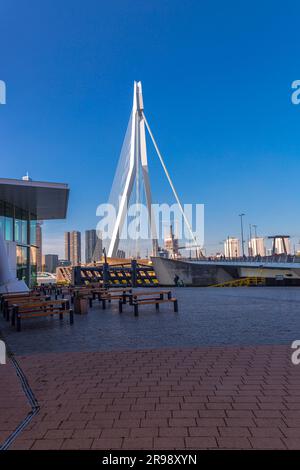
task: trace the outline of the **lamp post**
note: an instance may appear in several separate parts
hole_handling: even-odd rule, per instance
[[[242,249],[242,253],[243,259],[245,255],[244,246],[244,237],[243,222],[243,218],[245,215],[246,214],[243,213],[239,214],[239,216],[241,220],[241,239]]]

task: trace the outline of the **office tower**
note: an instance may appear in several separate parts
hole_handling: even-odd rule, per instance
[[[101,261],[102,257],[102,253],[103,249],[102,242],[101,234],[99,231],[97,234],[96,244],[93,256],[93,262]]]
[[[228,258],[235,258],[240,257],[240,246],[239,239],[234,237],[229,237],[225,240],[224,245],[224,249],[225,257]]]
[[[71,265],[75,266],[76,265],[81,264],[81,233],[78,231],[74,231],[70,232],[65,232],[65,259],[71,262]]]
[[[46,254],[45,257],[45,271],[51,273],[55,273],[58,265],[58,255],[54,254]]]
[[[90,229],[92,230],[86,230],[85,233],[85,261],[87,264],[99,261],[101,261],[102,255],[102,242],[101,235],[100,233],[98,238],[97,233],[95,229]]]
[[[42,222],[37,222],[36,225],[36,244],[37,248],[36,252],[37,270],[39,272],[41,272],[43,269],[42,256],[42,226],[41,228]]]
[[[65,260],[70,261],[71,261],[70,244],[70,232],[65,232],[64,236],[65,254]]]
[[[92,262],[94,252],[96,244],[97,234],[96,236],[96,232],[95,228],[90,230],[86,230],[85,233],[85,263],[88,264]]]
[[[76,265],[81,264],[81,233],[78,231],[72,231],[70,234],[70,260],[72,265]]]
[[[265,256],[266,252],[264,242],[264,238],[262,237],[254,237],[249,240],[249,253],[251,253],[251,256]]]

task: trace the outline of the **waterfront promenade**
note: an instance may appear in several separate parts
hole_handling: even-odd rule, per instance
[[[296,288],[236,288],[232,289],[176,289],[176,295],[179,300],[179,313],[175,314],[169,306],[163,306],[158,314],[152,307],[144,307],[137,319],[127,307],[120,316],[116,305],[104,311],[96,304],[87,316],[76,316],[73,328],[66,320],[60,325],[57,319],[43,319],[25,324],[21,334],[11,330],[1,319],[0,327],[8,344],[22,368],[40,406],[39,412],[11,445],[11,449],[201,449],[229,448],[250,449],[255,448],[300,449],[300,366],[292,365],[290,342],[300,338],[300,291]],[[0,367],[1,380],[0,397],[1,406],[0,427],[2,441],[8,436],[18,421],[26,416],[29,407],[11,364]]]

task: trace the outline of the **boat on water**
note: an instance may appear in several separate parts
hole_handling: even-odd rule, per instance
[[[258,278],[264,280],[264,284],[272,286],[283,285],[300,286],[300,257],[285,257],[265,257],[257,260],[244,258],[238,259],[220,260],[198,259],[177,259],[158,257],[151,257],[153,267],[160,285],[167,286],[173,286],[177,283],[186,286],[202,286],[202,287],[226,284],[239,279]]]

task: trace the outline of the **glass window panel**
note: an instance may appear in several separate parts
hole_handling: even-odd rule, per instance
[[[17,209],[16,209],[15,230],[15,241],[26,244],[28,243],[27,233],[28,221],[28,213],[24,211]]]
[[[4,237],[5,235],[5,218],[2,216],[0,216],[0,232]]]
[[[36,220],[31,220],[30,223],[30,244],[32,245],[36,245],[36,230],[37,224]]]
[[[31,277],[30,281],[30,285],[32,288],[35,284],[36,286],[37,270],[37,248],[33,247],[31,247],[30,250],[30,273]]]
[[[5,236],[6,240],[12,241],[13,239],[13,219],[9,217],[5,217]]]
[[[26,282],[28,279],[28,248],[17,245],[16,251],[17,263],[17,275],[18,279],[23,280]]]
[[[13,240],[13,208],[10,204],[6,204],[2,201],[0,201],[0,230],[6,240]]]

